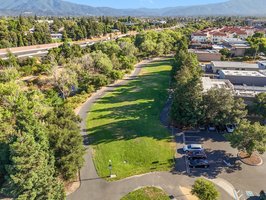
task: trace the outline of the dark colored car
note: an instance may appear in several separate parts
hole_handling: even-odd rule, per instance
[[[195,151],[189,152],[188,151],[187,156],[189,160],[194,159],[207,159],[207,156],[205,152],[203,151],[205,150],[197,150]]]
[[[204,159],[192,159],[190,160],[189,161],[189,167],[192,168],[209,168],[210,165],[209,164],[208,160]]]
[[[226,130],[226,126],[222,125],[218,125],[217,124],[216,129],[218,132],[219,133],[224,133]]]

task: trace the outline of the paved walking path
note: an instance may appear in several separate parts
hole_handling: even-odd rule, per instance
[[[75,192],[67,197],[68,200],[119,200],[128,193],[138,188],[145,186],[153,186],[160,187],[164,190],[170,195],[173,195],[176,199],[181,200],[186,200],[179,188],[179,186],[191,186],[196,178],[185,176],[181,174],[177,174],[170,172],[157,172],[136,176],[113,182],[108,182],[103,179],[99,178],[93,163],[92,156],[92,150],[89,146],[89,139],[86,129],[86,118],[89,111],[94,102],[103,96],[108,92],[113,91],[117,87],[127,84],[130,80],[135,79],[139,74],[143,65],[144,65],[156,60],[162,59],[164,58],[157,58],[148,61],[144,61],[138,64],[132,74],[121,81],[119,81],[107,87],[103,88],[91,96],[86,103],[85,103],[76,111],[82,120],[81,125],[81,133],[84,138],[84,144],[87,149],[85,157],[85,163],[83,167],[80,172],[81,185],[79,189]],[[219,188],[219,189],[222,194],[222,199],[231,200],[230,196],[223,190]],[[162,113],[161,117],[161,121],[164,122],[166,116],[169,108],[166,106]]]

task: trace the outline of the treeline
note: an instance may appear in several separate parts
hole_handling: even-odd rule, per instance
[[[150,29],[158,27],[168,27],[176,25],[177,21],[173,19],[167,19],[167,24],[162,24],[154,25],[146,21],[141,21],[140,19],[129,17],[125,18],[103,17],[105,16],[100,17],[62,18],[53,17],[48,20],[40,18],[34,17],[25,17],[21,16],[17,18],[4,18],[0,19],[0,48],[4,48],[17,47],[41,44],[45,44],[53,42],[51,37],[51,33],[62,33],[62,40],[66,41],[70,40],[75,41],[95,37],[103,36],[111,33],[114,31],[119,31],[122,33],[127,33],[127,31],[138,31]],[[130,22],[133,24],[127,27],[126,22]]]
[[[68,181],[74,179],[83,163],[84,150],[78,124],[79,120],[70,108],[64,106],[63,101],[55,94],[52,99],[46,94],[36,89],[25,89],[25,85],[18,83],[14,80],[0,83],[0,152],[0,159],[1,165],[0,170],[1,192],[10,197],[17,199],[65,199],[65,195],[63,181]]]
[[[169,31],[158,32],[150,31],[134,37],[121,38],[116,41],[98,43],[83,49],[76,45],[65,43],[58,48],[52,49],[45,58],[41,59],[34,58],[18,59],[10,53],[9,60],[1,61],[0,100],[0,177],[1,193],[16,199],[58,199],[65,199],[64,183],[73,180],[76,176],[83,163],[84,147],[78,124],[81,120],[72,112],[77,103],[83,102],[76,98],[83,96],[86,98],[94,91],[120,78],[133,69],[135,63],[144,57],[151,56],[160,56],[176,50],[177,41],[181,38],[181,32]],[[30,75],[41,77],[37,80],[24,82],[23,77]],[[151,49],[147,44],[153,43]]]

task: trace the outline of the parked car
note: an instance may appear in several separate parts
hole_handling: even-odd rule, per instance
[[[226,127],[226,131],[229,133],[233,133],[236,127],[234,126],[236,125],[231,124],[227,124]]]
[[[203,149],[202,145],[198,144],[188,144],[190,145],[186,145],[183,147],[183,151],[187,153],[187,152],[199,150],[203,150]]]
[[[189,152],[188,151],[187,156],[189,160],[194,159],[207,159],[207,156],[204,150],[196,150],[194,151]]]
[[[208,126],[208,130],[211,131],[216,131],[216,128],[214,124],[209,124]]]
[[[209,168],[210,164],[209,166],[209,163],[207,159],[192,159],[190,160],[189,161],[189,167],[192,168]]]
[[[226,126],[224,125],[218,125],[217,124],[216,129],[218,133],[222,133],[226,131]]]

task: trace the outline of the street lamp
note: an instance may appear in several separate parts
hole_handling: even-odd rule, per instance
[[[110,173],[110,178],[112,175],[112,162],[113,161],[109,160],[109,166],[108,166]]]

